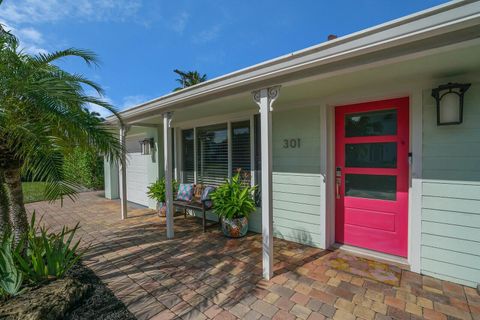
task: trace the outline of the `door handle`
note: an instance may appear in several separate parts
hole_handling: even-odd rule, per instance
[[[335,182],[336,188],[335,186],[336,192],[336,199],[340,199],[341,195],[340,196],[340,191],[342,176],[341,167],[336,167],[335,173],[336,177],[336,184]]]
[[[340,199],[341,195],[340,194],[341,181],[341,178],[336,178],[336,199]]]

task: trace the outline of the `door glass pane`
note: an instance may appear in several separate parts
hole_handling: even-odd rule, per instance
[[[349,114],[345,116],[345,136],[348,137],[371,136],[388,135],[395,135],[397,132],[397,110],[383,110],[381,111],[367,112],[363,113]]]
[[[346,174],[345,179],[345,195],[347,196],[365,198],[387,200],[396,200],[396,176],[378,175],[356,174]]]
[[[394,142],[387,143],[373,143],[351,144],[345,144],[345,166],[348,167],[377,168],[396,168],[397,156],[397,144]]]

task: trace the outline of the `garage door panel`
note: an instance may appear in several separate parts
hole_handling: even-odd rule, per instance
[[[147,167],[148,161],[148,157],[135,152],[136,153],[128,153],[127,156],[126,175],[127,173],[127,199],[132,202],[146,206],[148,206],[148,198],[146,194],[147,190],[148,182],[148,172]]]

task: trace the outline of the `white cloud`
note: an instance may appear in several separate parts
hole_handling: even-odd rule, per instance
[[[0,24],[2,24],[6,31],[10,31],[19,39],[20,43],[20,48],[28,53],[32,54],[43,53],[48,53],[42,46],[44,41],[42,33],[36,29],[31,27],[21,28],[15,28],[7,22],[0,20]]]
[[[169,25],[171,29],[172,29],[177,33],[182,34],[186,27],[189,20],[190,16],[187,12],[181,12],[180,14],[174,17]]]
[[[5,0],[0,7],[0,15],[6,20],[11,23],[25,23],[54,22],[69,18],[83,19],[89,21],[123,21],[136,15],[142,5],[141,0]]]
[[[216,39],[217,39],[220,34],[221,30],[221,25],[218,24],[206,29],[203,30],[193,37],[193,42],[198,44],[202,44],[210,42]]]
[[[43,43],[43,35],[37,30],[31,27],[21,29],[17,30],[16,34],[20,37],[22,37],[26,41],[30,41],[34,43]]]
[[[123,98],[123,104],[121,108],[122,110],[125,109],[132,107],[144,102],[148,101],[149,99],[147,96],[143,95],[131,95]]]

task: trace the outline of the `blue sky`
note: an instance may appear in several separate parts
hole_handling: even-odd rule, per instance
[[[239,1],[216,0],[206,1],[193,0],[181,1],[129,0],[5,0],[0,7],[0,22],[7,25],[20,39],[25,49],[30,52],[42,52],[74,47],[89,49],[97,53],[101,60],[101,67],[92,69],[87,68],[78,61],[65,61],[61,64],[70,71],[85,74],[102,85],[106,90],[106,98],[120,110],[170,92],[176,87],[174,69],[197,70],[211,78],[325,41],[329,34],[344,35],[446,2],[438,0],[376,0],[322,1],[318,0],[276,1],[247,0]]]

